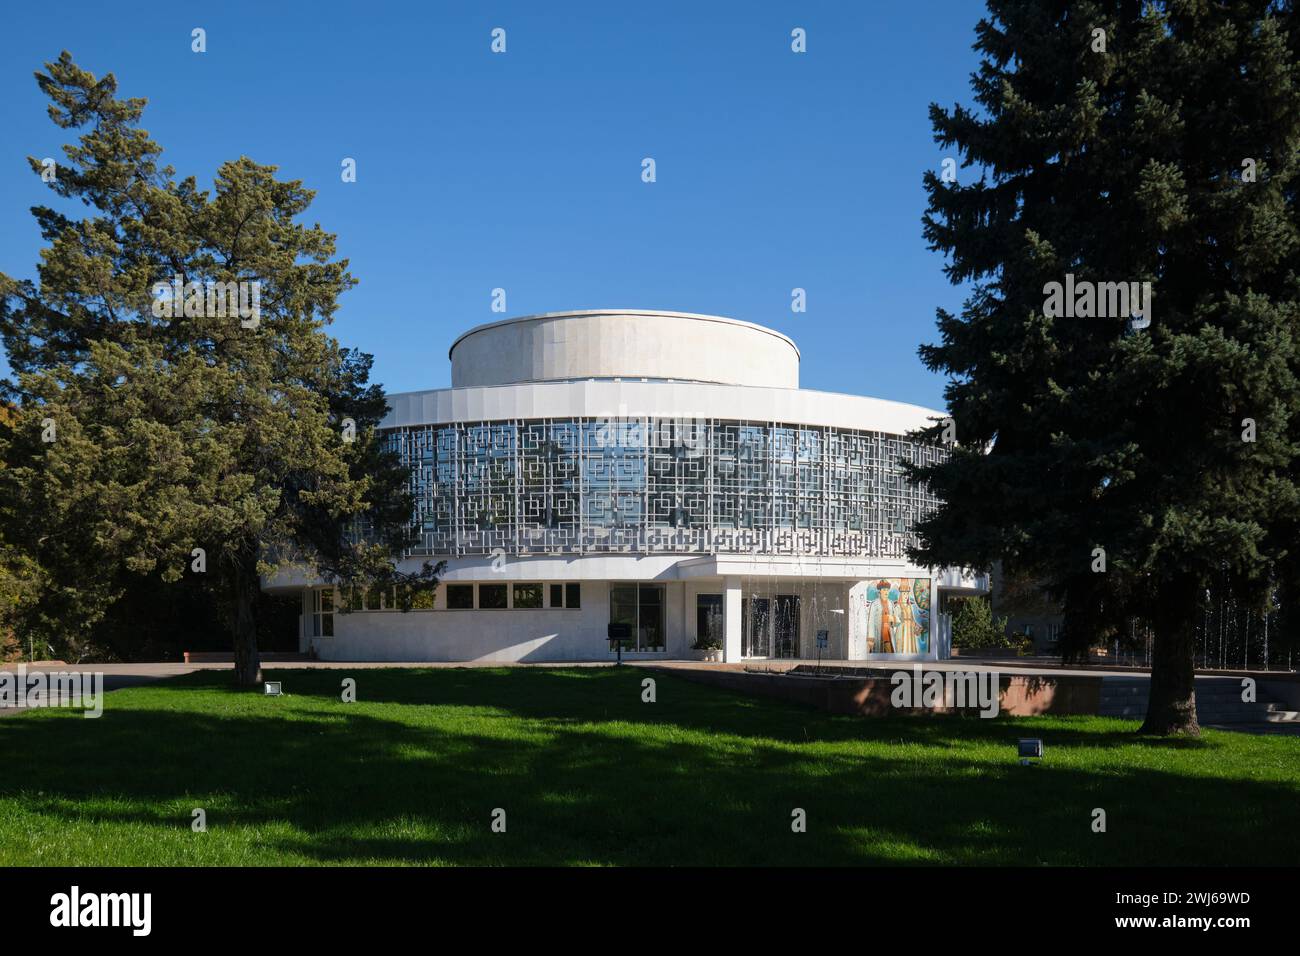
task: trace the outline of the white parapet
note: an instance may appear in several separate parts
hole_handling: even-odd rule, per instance
[[[788,388],[799,387],[799,351],[792,340],[778,332],[752,323],[721,317],[672,312],[635,310],[607,310],[552,313],[515,318],[473,328],[458,338],[450,349],[453,388],[538,382],[621,378],[689,381]]]

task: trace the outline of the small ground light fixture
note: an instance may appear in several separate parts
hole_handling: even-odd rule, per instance
[[[281,686],[281,682],[277,681],[266,681],[264,684],[264,694],[270,696],[280,696],[282,693]]]
[[[1031,759],[1041,759],[1043,755],[1043,745],[1041,739],[1029,738],[1023,738],[1018,740],[1018,749],[1019,761],[1022,765],[1026,766],[1030,765]]]

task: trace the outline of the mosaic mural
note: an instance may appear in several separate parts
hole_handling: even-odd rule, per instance
[[[870,582],[862,599],[863,606],[858,617],[859,625],[865,628],[867,653],[924,654],[929,652],[931,600],[931,583],[929,578],[886,578]]]

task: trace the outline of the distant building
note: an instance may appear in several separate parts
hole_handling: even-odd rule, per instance
[[[1002,565],[999,561],[994,564],[991,575],[991,605],[994,618],[1007,617],[1007,634],[1027,636],[1032,642],[1032,654],[1054,654],[1058,652],[1064,614],[1059,603],[1052,601],[1034,581],[1008,580]]]

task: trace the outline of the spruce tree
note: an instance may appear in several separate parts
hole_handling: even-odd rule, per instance
[[[174,582],[184,575],[202,575],[227,615],[240,685],[261,680],[254,607],[262,576],[292,563],[333,580],[390,581],[399,578],[391,559],[406,545],[411,504],[404,472],[375,432],[386,401],[369,379],[371,357],[342,347],[324,332],[342,293],[355,284],[346,260],[335,259],[335,236],[300,222],[314,195],[299,182],[277,180],[274,168],[243,157],[220,165],[211,192],[159,165],[161,149],[139,125],[145,101],[118,98],[112,73],[98,80],[64,53],[36,77],[58,127],[85,130],[56,167],[28,160],[60,198],[80,200],[91,211],[83,219],[44,205],[33,210],[45,242],[36,282],[0,277],[0,330],[16,379],[5,384],[18,420],[0,431],[0,516],[6,541],[37,560],[49,585],[25,622],[60,642],[88,634],[105,607],[143,574]],[[412,581],[428,587],[437,577],[427,565]]]
[[[1292,3],[1263,0],[1139,2],[1059,0],[991,0],[975,34],[981,64],[971,80],[976,107],[930,108],[936,141],[962,162],[956,181],[928,172],[925,236],[948,257],[949,279],[973,286],[959,316],[938,311],[939,342],[920,348],[926,366],[949,375],[946,396],[959,443],[945,463],[913,471],[944,500],[922,527],[914,557],[930,564],[988,566],[997,558],[1039,575],[1066,604],[1066,635],[1105,633],[1127,611],[1147,617],[1155,635],[1149,708],[1143,732],[1197,733],[1192,638],[1197,604],[1210,582],[1226,575],[1243,591],[1260,592],[1295,559],[1300,389],[1297,384],[1300,250],[1295,201],[1300,158],[1300,43]],[[1072,283],[1081,298],[1093,283],[1150,283],[1150,313],[1122,309],[1111,285],[1106,309],[1076,297],[1073,317],[1060,312],[1052,283]]]

